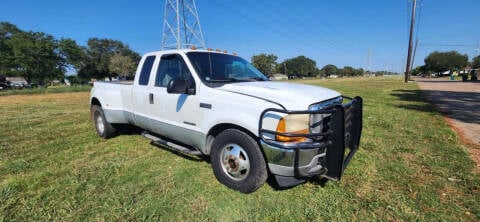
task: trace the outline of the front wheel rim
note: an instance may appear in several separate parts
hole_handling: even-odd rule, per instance
[[[103,135],[105,128],[102,116],[97,112],[95,119],[96,124],[97,128],[99,134]]]
[[[223,170],[228,177],[236,181],[240,181],[245,179],[249,175],[250,171],[250,165],[249,158],[246,151],[238,144],[231,143],[226,145],[221,149],[220,158],[220,163]]]

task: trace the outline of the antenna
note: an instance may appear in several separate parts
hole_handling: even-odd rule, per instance
[[[198,48],[206,48],[205,40],[204,41],[199,18],[194,0],[165,0],[165,9],[162,40],[162,49],[173,49],[190,48],[194,46]]]

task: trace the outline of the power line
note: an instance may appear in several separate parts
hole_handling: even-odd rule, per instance
[[[305,28],[312,25],[307,23],[303,20],[297,17],[293,17],[298,23],[302,23],[305,25],[293,25],[288,27],[293,27],[298,29],[299,30],[301,29],[306,32],[310,32],[312,34],[310,35],[306,35],[304,36],[315,42],[319,41],[313,37],[317,35],[311,31],[316,30],[312,28]],[[281,18],[285,16],[278,15],[278,12],[283,13],[283,14],[287,14],[289,12],[284,11],[283,8],[277,8],[275,4],[271,4],[271,2],[260,1],[256,3],[265,4],[269,4],[267,5],[263,5],[267,7],[261,8],[267,10],[273,14],[272,18]],[[334,42],[328,39],[325,39],[325,43],[328,44],[329,47],[338,51],[338,50],[341,47],[338,45]],[[260,11],[260,10],[256,8],[260,13],[264,13],[264,11]],[[281,25],[284,21],[283,20],[279,20]],[[241,2],[247,4],[245,0]],[[275,11],[274,10],[275,9],[279,11],[277,12]],[[288,19],[285,21],[289,21]]]
[[[405,18],[406,20],[405,24],[406,24],[405,28],[406,32],[406,37],[408,40],[409,36],[409,29],[410,21],[409,23],[410,19],[410,4],[411,0],[406,0],[406,14]]]
[[[453,43],[422,43],[419,45],[424,46],[433,46],[450,47],[474,47],[477,45],[473,44],[469,44]]]
[[[275,27],[274,27],[264,24],[263,25],[271,27],[273,29],[278,30],[276,29],[281,29],[281,27],[285,27],[284,21],[280,19],[279,20],[279,15],[278,17],[274,11],[271,17],[270,15],[269,17],[279,25]],[[265,10],[261,10],[260,8],[250,4],[248,1],[238,1],[242,4],[246,6],[251,9],[251,10],[256,11],[261,14],[265,14],[266,11]],[[268,7],[264,8],[261,9],[271,9]],[[298,26],[293,26],[294,28],[298,28]],[[272,12],[271,10],[270,12]]]
[[[247,15],[241,13],[228,7],[221,3],[214,0],[210,0],[211,2],[224,9],[242,18],[250,21],[256,24],[272,31],[273,32],[277,33],[279,35],[302,44],[309,47],[318,47],[316,46],[304,41],[302,41],[292,36],[291,35],[273,28],[270,26],[258,21]]]
[[[413,52],[413,55],[410,67],[413,68],[415,57],[417,49],[418,43],[419,43],[419,39],[417,37],[415,44]]]
[[[364,53],[353,44],[343,38],[340,34],[341,32],[336,28],[323,20],[323,18],[312,12],[308,10],[309,8],[299,8],[297,2],[293,1],[283,0],[283,5],[296,14],[304,14],[306,13],[310,15],[310,17],[319,22],[328,29],[320,30],[318,26],[313,27],[312,24],[311,22],[305,21],[305,24],[312,27],[311,31],[312,30],[316,31],[320,31],[328,37],[332,37],[339,42],[340,46],[346,45],[345,49],[349,50],[354,53],[360,55]],[[294,3],[290,5],[288,3]],[[304,21],[300,19],[298,20]],[[336,44],[336,42],[333,43]]]
[[[263,23],[259,22],[256,20],[250,17],[240,13],[214,0],[211,0],[211,2],[224,9],[234,14],[252,22],[258,25],[271,30],[272,31],[284,37],[297,41],[295,38],[287,34],[283,33],[268,26]],[[302,42],[300,42],[310,47],[312,46],[306,43]]]
[[[418,5],[418,9],[419,8],[417,17],[418,17],[416,24],[415,38],[416,38],[415,44],[414,47],[412,59],[410,67],[412,70],[414,65],[416,53],[419,41],[419,30],[420,24],[423,5],[423,0],[421,0],[420,4]]]
[[[480,54],[480,42],[477,40],[476,48],[473,50],[476,51],[476,56],[478,57]]]
[[[423,0],[421,0],[419,5],[418,8],[419,8],[417,17],[418,17],[416,24],[416,28],[415,35],[416,39],[418,39],[419,33],[419,29],[421,22],[421,17],[423,5]]]
[[[330,40],[331,39],[324,39],[320,40],[314,37],[319,36],[312,31],[321,31],[313,28],[308,29],[307,26],[313,27],[311,23],[297,17],[293,17],[298,23],[293,25],[286,25],[287,22],[292,21],[287,19],[280,19],[282,18],[287,18],[278,13],[284,9],[276,6],[279,4],[270,4],[267,6],[260,9],[256,6],[244,1],[239,2],[248,7],[250,11],[254,11],[264,15],[268,15],[276,25],[272,26],[271,24],[268,25],[261,21],[239,11],[227,6],[227,5],[215,0],[211,0],[211,2],[224,9],[236,15],[272,31],[282,36],[300,43],[306,46],[316,48],[320,46],[327,47],[326,49],[333,54],[343,55],[346,54],[359,54],[355,51],[347,52],[345,50],[352,50],[353,47],[346,47]],[[309,41],[304,41],[295,36],[290,35],[292,28],[299,31],[299,33],[304,32],[309,32],[308,34],[298,35],[311,40]],[[320,36],[335,36],[324,32],[326,34]],[[269,3],[261,2],[255,2],[264,5]],[[281,31],[286,27],[290,29],[287,31]],[[299,23],[304,23],[307,25],[297,25]],[[292,11],[286,13],[292,14]],[[319,42],[324,44],[318,45]],[[289,10],[293,9],[289,6]],[[314,41],[314,44],[310,43]],[[303,29],[303,31],[299,30]]]
[[[283,9],[280,9],[271,4],[267,2],[256,2],[264,6],[261,11],[259,8],[252,5],[246,1],[240,1],[245,5],[250,8],[264,15],[267,10],[273,16],[269,16],[278,22],[280,29],[284,27],[292,27],[300,32],[298,33],[305,32],[310,32],[311,34],[302,35],[303,37],[308,38],[311,42],[315,42],[315,47],[318,47],[318,39],[313,38],[316,36],[313,32],[312,34],[312,29],[308,29],[305,27],[312,24],[300,25],[296,24],[296,25],[285,26],[285,21],[290,21],[287,19],[282,20],[278,18],[285,18],[284,16],[278,15],[278,12],[274,11],[274,8],[279,11],[283,11]],[[331,49],[333,53],[339,53],[341,47],[334,42],[333,42],[328,39],[323,40],[325,41],[321,41],[322,45],[327,47]],[[304,21],[294,17],[298,23],[303,23]],[[269,5],[263,5],[265,3]]]

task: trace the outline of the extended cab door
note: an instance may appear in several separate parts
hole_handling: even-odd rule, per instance
[[[154,84],[151,90],[154,98],[151,110],[151,114],[155,118],[151,123],[152,130],[156,133],[178,141],[183,143],[197,147],[201,147],[205,137],[200,131],[199,124],[202,117],[202,112],[200,111],[198,89],[198,84],[196,84],[191,72],[180,54],[166,54],[161,56],[159,64],[156,72]],[[167,92],[167,84],[174,79],[186,79],[190,89],[194,89],[195,94],[171,94]]]
[[[132,95],[131,97],[133,101],[134,115],[136,125],[145,129],[151,129],[150,120],[152,117],[150,111],[153,97],[152,96],[149,84],[151,82],[150,79],[152,75],[154,65],[156,61],[157,56],[151,55],[143,58],[141,62],[142,67],[137,72],[135,83],[132,89]]]

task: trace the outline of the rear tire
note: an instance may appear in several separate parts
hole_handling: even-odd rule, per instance
[[[265,182],[268,176],[265,160],[258,144],[256,140],[255,140],[245,132],[235,129],[228,129],[218,134],[212,145],[211,156],[211,162],[214,174],[218,180],[229,188],[245,193],[249,193],[253,192],[262,186]]]
[[[93,123],[97,132],[97,134],[101,137],[106,139],[110,138],[115,135],[116,131],[115,127],[110,123],[106,120],[103,109],[102,110],[101,106],[96,105],[92,105],[91,108],[91,112]]]

